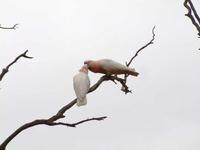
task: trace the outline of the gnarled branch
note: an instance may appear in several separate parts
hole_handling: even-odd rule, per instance
[[[75,127],[75,126],[89,121],[96,120],[100,121],[106,118],[106,116],[102,117],[95,118],[83,120],[76,123],[68,124],[70,123],[60,123],[55,121],[59,121],[58,120],[65,117],[64,114],[66,111],[76,104],[77,99],[75,99],[63,107],[53,116],[47,119],[37,119],[28,123],[25,124],[20,127],[11,134],[0,146],[0,150],[5,150],[8,143],[14,139],[18,134],[27,129],[37,125],[46,125],[51,126],[60,125],[64,125],[70,127]],[[110,79],[106,76],[102,76],[97,82],[97,83],[93,85],[90,89],[88,93],[90,93],[96,90],[104,81],[108,81]],[[115,79],[116,78],[117,80],[117,77],[112,76],[111,78]]]
[[[1,82],[6,73],[8,73],[10,67],[15,63],[21,58],[23,57],[26,58],[31,59],[34,57],[27,56],[28,49],[27,51],[26,49],[26,51],[15,58],[14,61],[13,61],[8,65],[4,68],[3,68],[1,73],[0,76],[0,80]]]
[[[3,142],[0,146],[0,150],[5,150],[7,145],[11,141],[20,133],[25,130],[34,126],[40,125],[44,125],[53,126],[62,125],[70,127],[75,127],[80,124],[90,121],[96,120],[100,121],[106,119],[104,118],[108,118],[106,116],[88,119],[83,120],[75,123],[69,123],[57,122],[59,119],[64,118],[65,118],[65,112],[71,108],[76,104],[77,99],[74,99],[66,105],[61,108],[57,113],[49,118],[45,119],[37,119],[23,125],[16,130],[6,139]],[[119,82],[122,86],[123,88],[123,92],[127,93],[131,92],[126,84],[126,80],[128,76],[125,79],[117,77],[118,76],[108,76],[104,75],[92,86],[90,88],[88,92],[89,93],[93,92],[94,91],[105,81],[111,81],[115,83]],[[138,53],[149,45],[153,43],[155,35],[154,32],[155,26],[152,31],[153,35],[153,39],[148,43],[144,46],[138,50],[134,56],[127,65],[128,66],[130,65],[133,60],[138,54]]]

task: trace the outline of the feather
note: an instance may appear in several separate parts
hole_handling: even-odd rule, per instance
[[[73,77],[73,85],[75,93],[77,97],[77,106],[87,105],[85,104],[87,104],[87,100],[86,96],[89,90],[90,86],[90,82],[89,77],[87,73],[81,70],[80,71],[80,72]]]
[[[98,73],[102,73],[108,75],[109,75],[116,74],[114,75],[123,74],[129,74],[134,76],[138,76],[139,73],[135,71],[135,69],[134,68],[130,68],[117,62],[110,59],[100,59],[102,60],[92,61],[85,61],[84,63],[88,65],[89,70],[91,70],[93,72]]]

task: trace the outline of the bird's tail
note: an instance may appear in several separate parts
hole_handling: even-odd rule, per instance
[[[82,106],[87,104],[87,98],[85,97],[81,99],[79,98],[77,98],[77,106]]]
[[[140,73],[136,72],[134,68],[128,68],[129,72],[128,70],[128,74],[129,74],[133,76],[138,76],[139,74]]]

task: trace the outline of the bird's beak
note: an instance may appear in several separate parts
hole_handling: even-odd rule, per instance
[[[84,64],[84,67],[88,68],[89,67],[88,64]]]

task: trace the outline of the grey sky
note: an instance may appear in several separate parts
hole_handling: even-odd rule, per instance
[[[16,129],[23,124],[37,118],[46,118],[54,114],[63,106],[72,100],[75,96],[72,85],[72,79],[79,69],[85,59],[111,58],[122,63],[130,59],[137,49],[144,45],[152,38],[151,29],[156,24],[156,37],[155,44],[147,48],[137,57],[132,65],[141,75],[136,78],[130,77],[128,84],[133,91],[133,94],[124,95],[120,90],[120,85],[115,85],[111,82],[104,83],[98,90],[88,95],[88,105],[84,107],[74,107],[66,114],[66,118],[62,121],[74,122],[91,117],[108,116],[107,120],[100,122],[91,122],[83,124],[75,128],[38,126],[27,130],[15,138],[8,146],[8,150],[39,150],[44,149],[53,150],[57,149],[62,150],[68,149],[79,150],[159,150],[200,150],[200,120],[199,115],[200,111],[199,90],[200,83],[199,76],[200,52],[197,50],[200,46],[196,31],[189,19],[184,16],[186,10],[181,1],[170,0],[166,1],[158,0],[147,1],[143,0],[83,0],[59,0],[55,1],[25,0],[7,0],[1,2],[0,11],[1,24],[6,26],[20,23],[18,30],[1,30],[0,41],[0,68],[4,67],[18,55],[29,48],[29,55],[34,57],[33,61],[22,59],[12,67],[1,83],[0,98],[0,142]],[[100,76],[90,72],[91,84],[95,83]],[[200,10],[199,0],[193,0],[198,10]]]

